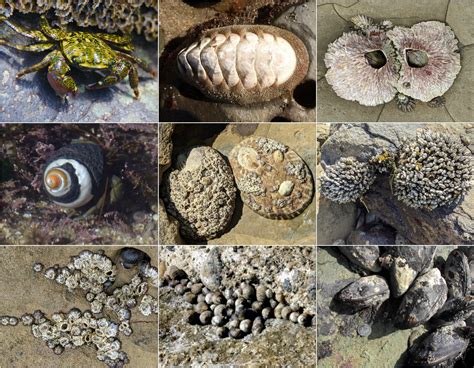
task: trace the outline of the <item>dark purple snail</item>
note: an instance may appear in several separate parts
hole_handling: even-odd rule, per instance
[[[96,144],[88,142],[82,143],[73,143],[63,147],[53,153],[47,160],[45,164],[45,169],[43,173],[43,187],[47,195],[52,201],[60,206],[68,208],[80,208],[89,205],[103,193],[104,181],[104,171],[105,163],[104,154],[100,146]]]

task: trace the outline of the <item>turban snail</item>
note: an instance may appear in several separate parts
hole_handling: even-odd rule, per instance
[[[104,155],[102,149],[97,144],[91,143],[73,143],[59,149],[52,154],[46,162],[43,177],[43,188],[50,199],[55,203],[63,207],[70,208],[80,208],[91,204],[94,199],[96,200],[102,193],[104,182]]]

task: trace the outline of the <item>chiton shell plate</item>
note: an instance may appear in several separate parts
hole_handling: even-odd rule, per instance
[[[244,140],[232,149],[229,156],[229,161],[233,171],[237,186],[240,191],[243,202],[253,210],[264,217],[275,219],[289,219],[301,214],[310,203],[313,195],[314,187],[312,176],[308,167],[301,157],[287,146],[272,139],[261,137],[252,137]]]
[[[259,102],[271,100],[280,96],[286,92],[291,92],[306,76],[309,64],[309,56],[305,45],[295,34],[284,29],[272,26],[260,25],[236,25],[211,29],[205,32],[198,40],[179,52],[177,60],[178,72],[185,81],[195,86],[209,97],[216,100],[244,105]]]

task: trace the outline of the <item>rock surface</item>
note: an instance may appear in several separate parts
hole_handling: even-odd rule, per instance
[[[0,270],[0,295],[2,295],[2,315],[20,316],[24,313],[31,313],[37,309],[41,309],[49,319],[52,313],[60,311],[67,311],[74,307],[84,310],[90,309],[90,305],[80,293],[70,293],[63,287],[34,272],[31,266],[37,261],[49,266],[55,264],[66,264],[70,256],[77,255],[84,247],[67,246],[69,247],[5,247],[0,250],[0,255],[2,259],[2,266]],[[2,342],[0,358],[0,366],[13,368],[48,367],[55,367],[102,368],[106,366],[96,359],[96,351],[92,346],[69,350],[60,355],[55,355],[41,340],[34,337],[29,328],[20,324],[14,327],[0,327],[0,338]],[[130,337],[125,337],[121,333],[119,338],[122,343],[122,348],[128,355],[130,359],[130,366],[143,367],[156,367],[158,363],[157,358],[157,333],[158,323],[156,315],[143,317],[136,308],[132,310],[131,324],[134,332]],[[112,257],[119,248],[109,247],[105,250],[107,256]],[[152,248],[140,248],[156,260],[156,251],[152,254]],[[158,292],[154,289],[148,292],[156,297]],[[156,266],[156,261],[151,262]]]
[[[387,175],[378,177],[363,199],[365,205],[369,211],[397,230],[399,234],[414,244],[471,244],[474,237],[474,200],[474,188],[470,190],[463,200],[456,206],[440,208],[432,211],[413,209],[402,204],[393,197],[390,187],[389,179]],[[392,149],[400,145],[400,139],[404,137],[414,137],[418,128],[426,127],[436,131],[460,135],[467,146],[474,140],[474,130],[472,124],[447,125],[449,124],[394,124],[386,125],[352,124],[331,125],[331,135],[321,147],[323,163],[327,165],[336,162],[340,157],[353,156],[362,161],[367,161],[377,150],[386,149]],[[331,227],[335,220],[324,214],[324,202],[322,198],[318,216],[318,236],[320,244],[326,244],[327,239],[336,239],[340,237],[338,228],[332,237]],[[351,220],[353,215],[352,211],[337,220],[344,222]],[[341,207],[332,202],[331,206]]]
[[[472,101],[474,97],[474,92],[467,86],[472,84],[472,53],[473,25],[465,19],[474,10],[474,4],[466,0],[462,1],[436,0],[423,0],[415,2],[409,0],[393,1],[366,0],[354,1],[338,0],[332,1],[318,0],[318,45],[317,49],[318,61],[318,103],[317,108],[318,120],[327,122],[350,121],[365,122],[369,121],[398,122],[403,121],[410,122],[429,121],[433,122],[470,121],[472,116]],[[345,100],[337,96],[324,78],[326,68],[323,61],[328,45],[339,37],[342,33],[350,30],[350,18],[359,14],[363,14],[378,20],[389,20],[399,26],[410,26],[421,21],[436,20],[446,23],[452,27],[460,42],[461,62],[462,68],[453,85],[445,94],[446,106],[439,108],[430,108],[425,103],[417,102],[414,112],[404,113],[397,108],[395,100],[385,104],[372,107],[363,106],[355,102]]]
[[[109,88],[93,91],[86,91],[84,86],[98,80],[99,76],[93,72],[84,72],[74,68],[71,74],[78,85],[79,90],[76,97],[70,99],[68,104],[64,104],[48,83],[45,70],[30,74],[20,79],[14,78],[18,71],[39,62],[47,53],[38,53],[18,51],[4,46],[0,46],[0,122],[136,122],[158,122],[158,79],[139,69],[139,89],[141,93],[139,100],[135,100],[127,79]],[[138,38],[133,41],[136,47],[134,55],[142,58],[152,65],[157,65],[157,46],[153,43],[148,43]]]

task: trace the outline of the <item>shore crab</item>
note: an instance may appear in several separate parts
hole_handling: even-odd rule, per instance
[[[68,95],[75,95],[77,91],[77,85],[73,78],[68,75],[72,66],[79,69],[93,71],[103,74],[103,78],[95,83],[90,84],[85,87],[91,90],[95,89],[106,88],[121,81],[128,75],[130,85],[134,93],[134,98],[138,99],[140,93],[138,87],[139,83],[137,65],[141,68],[155,77],[157,72],[143,60],[129,53],[134,49],[129,35],[118,35],[103,33],[92,33],[80,31],[70,31],[60,28],[50,26],[45,16],[40,17],[40,30],[30,30],[0,15],[0,45],[4,45],[23,51],[39,52],[50,51],[40,62],[36,64],[19,71],[16,77],[20,78],[24,75],[38,71],[44,68],[48,67],[47,80],[58,96],[65,100]],[[2,25],[8,28],[28,41],[26,44],[18,43],[5,39],[5,29]]]

